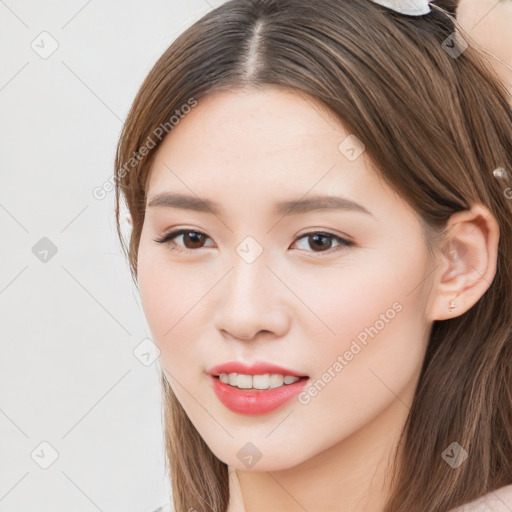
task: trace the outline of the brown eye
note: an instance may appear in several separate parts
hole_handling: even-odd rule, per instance
[[[333,237],[327,237],[329,236],[314,234],[316,235],[309,235],[308,237],[310,241],[309,246],[314,249],[330,249],[332,245]]]
[[[334,247],[334,249],[345,247],[350,247],[353,243],[338,236],[330,233],[315,232],[313,233],[308,233],[298,238],[299,241],[303,239],[308,240],[307,244],[312,251],[318,253],[328,252],[333,246],[334,241],[338,242],[338,247]]]
[[[179,230],[170,233],[162,238],[155,240],[156,242],[167,245],[173,250],[186,252],[191,251],[205,247],[204,243],[209,237],[203,233],[190,230]],[[173,240],[181,237],[183,240],[183,244],[178,244]]]
[[[206,238],[203,234],[196,232],[190,231],[192,232],[182,233],[183,239],[184,244],[187,249],[196,249],[202,247]]]
[[[191,252],[206,247],[205,243],[210,237],[203,233],[197,231],[182,229],[170,233],[159,239],[155,239],[156,242],[167,245],[171,250],[185,252]],[[300,241],[304,239],[308,240],[307,244],[311,250],[306,252],[323,253],[327,252],[333,248],[333,242],[337,242],[338,246],[333,249],[349,248],[354,243],[332,233],[315,232],[304,234],[296,240]],[[174,240],[182,238],[183,243],[178,243]]]

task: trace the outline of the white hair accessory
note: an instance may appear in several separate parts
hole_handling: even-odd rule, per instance
[[[430,4],[430,0],[371,0],[373,2],[388,8],[405,15],[415,16],[419,16],[427,14],[431,12]]]

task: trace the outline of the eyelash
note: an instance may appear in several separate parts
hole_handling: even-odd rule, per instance
[[[156,242],[167,245],[171,250],[183,253],[189,253],[196,252],[204,247],[197,249],[190,249],[179,246],[171,240],[181,235],[192,233],[202,235],[208,238],[206,234],[198,231],[187,229],[181,229],[179,230],[173,231],[163,236],[162,238],[153,240]],[[341,244],[340,246],[323,251],[306,251],[318,254],[331,253],[333,250],[351,247],[354,243],[339,236],[331,233],[319,231],[305,233],[295,240],[300,240],[315,235],[320,235],[327,238],[331,238],[337,241]]]

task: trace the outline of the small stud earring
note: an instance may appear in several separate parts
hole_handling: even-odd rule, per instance
[[[455,303],[452,299],[452,301],[450,301],[449,308],[449,312],[452,312],[455,307]]]

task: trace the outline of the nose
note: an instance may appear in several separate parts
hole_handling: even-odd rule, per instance
[[[260,334],[275,337],[283,336],[290,327],[291,317],[287,293],[291,293],[268,267],[265,260],[261,257],[254,262],[248,263],[241,259],[235,260],[231,269],[219,285],[217,305],[214,317],[214,326],[226,337],[230,337],[242,340],[250,340]]]

